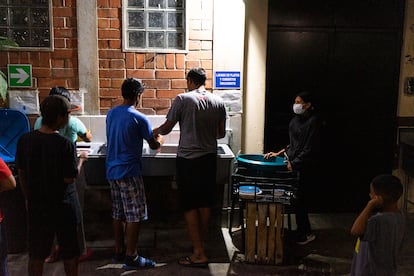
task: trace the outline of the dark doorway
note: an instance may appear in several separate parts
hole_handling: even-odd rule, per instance
[[[370,179],[381,173],[391,173],[394,158],[399,71],[405,1],[401,0],[365,0],[339,1],[319,0],[315,1],[301,0],[279,0],[269,2],[266,108],[265,137],[265,151],[280,149],[288,144],[288,124],[293,114],[292,107],[294,96],[302,90],[308,90],[317,96],[324,123],[322,142],[323,161],[318,172],[318,181],[312,184],[314,188],[312,211],[318,212],[333,211],[356,211],[361,209],[368,197]]]

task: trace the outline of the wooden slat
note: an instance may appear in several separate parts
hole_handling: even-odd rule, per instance
[[[246,205],[246,233],[245,258],[247,262],[255,262],[256,242],[256,203],[252,202],[248,202]]]
[[[275,262],[275,258],[276,232],[276,204],[274,203],[270,203],[269,206],[269,225],[268,252],[267,254],[268,258],[268,263],[270,264],[274,264]]]
[[[283,242],[282,238],[283,226],[283,207],[281,204],[277,204],[276,207],[276,254],[275,263],[278,264],[282,263],[283,259]]]
[[[257,262],[262,264],[267,262],[267,249],[268,237],[267,232],[268,204],[262,203],[258,203],[258,220],[257,241]]]

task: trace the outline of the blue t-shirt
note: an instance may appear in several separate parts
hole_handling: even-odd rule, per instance
[[[107,149],[106,156],[106,175],[108,180],[117,180],[131,177],[142,176],[142,164],[141,160],[142,154],[143,139],[149,141],[152,137],[152,128],[146,116],[138,111],[132,106],[121,105],[110,110],[107,115],[106,120]]]

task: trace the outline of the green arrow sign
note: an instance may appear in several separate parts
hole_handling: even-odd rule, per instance
[[[32,87],[32,65],[30,64],[8,64],[8,81],[9,87],[24,87],[28,88]]]

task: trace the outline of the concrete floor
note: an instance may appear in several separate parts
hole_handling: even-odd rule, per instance
[[[80,263],[80,275],[196,275],[200,276],[207,275],[348,275],[355,239],[348,233],[356,214],[311,214],[311,223],[317,237],[315,241],[303,246],[296,245],[288,239],[293,234],[285,231],[285,238],[284,263],[279,266],[250,264],[244,261],[244,255],[240,251],[242,243],[241,230],[233,229],[233,235],[229,236],[228,229],[217,226],[217,221],[213,218],[208,237],[206,250],[210,258],[209,268],[186,268],[177,264],[178,258],[190,254],[191,245],[188,239],[184,222],[178,217],[172,217],[150,221],[143,224],[139,244],[139,250],[142,255],[154,259],[157,263],[157,267],[149,270],[125,271],[118,265],[111,264],[112,246],[111,234],[108,228],[111,220],[103,219],[93,221],[86,221],[88,245],[93,251],[93,256],[87,261]],[[414,275],[414,221],[414,215],[409,215],[407,222],[407,233],[401,257],[398,276]],[[26,276],[27,258],[25,251],[8,255],[9,272],[11,276]],[[45,270],[44,275],[64,275],[62,262],[44,265]]]

